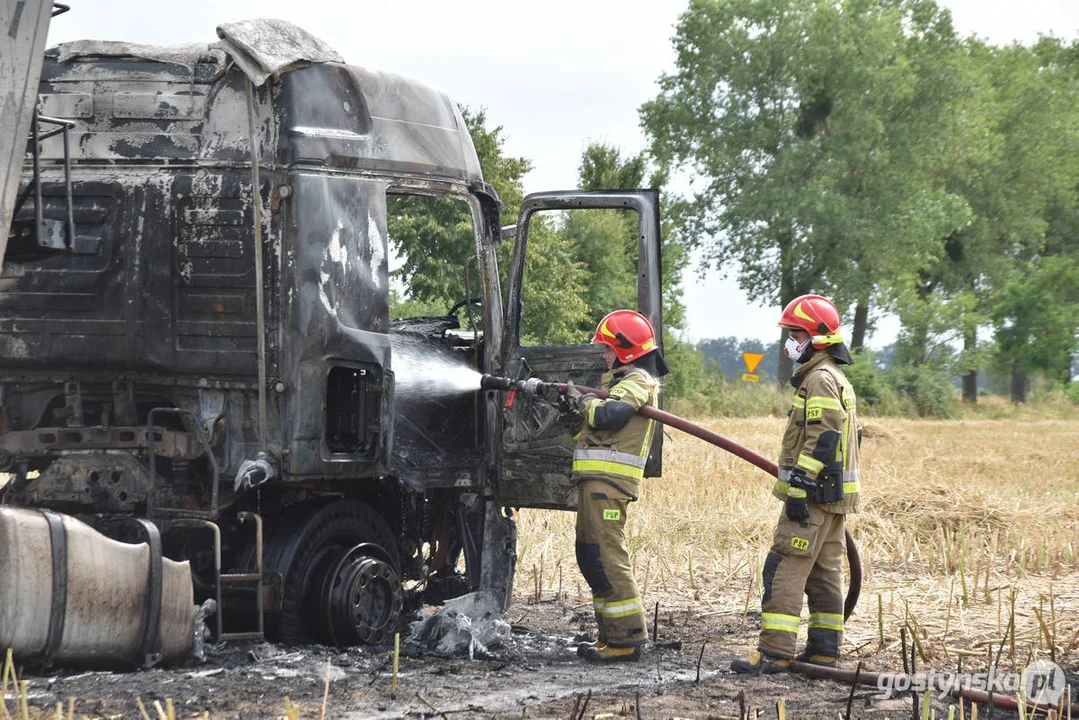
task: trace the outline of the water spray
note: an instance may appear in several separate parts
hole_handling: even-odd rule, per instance
[[[395,392],[398,397],[406,400],[424,397],[452,395],[479,390],[481,374],[469,366],[464,358],[456,356],[441,348],[416,338],[394,336],[391,340],[393,355],[392,365],[395,376]]]

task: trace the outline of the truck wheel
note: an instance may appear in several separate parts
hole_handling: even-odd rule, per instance
[[[306,644],[313,641],[331,645],[381,644],[392,634],[403,606],[403,592],[399,570],[399,556],[392,531],[380,515],[364,502],[357,500],[341,500],[326,504],[305,504],[287,511],[291,519],[272,534],[266,549],[267,566],[283,575],[281,611],[275,634],[280,641],[289,644]]]

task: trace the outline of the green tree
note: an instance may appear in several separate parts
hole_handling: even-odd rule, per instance
[[[583,210],[566,212],[564,219],[563,233],[574,257],[585,272],[585,286],[582,299],[588,308],[590,317],[598,318],[616,308],[635,308],[637,304],[637,213],[631,211],[623,212],[615,210]],[[582,327],[582,332],[594,328],[595,320],[590,320],[592,328]]]
[[[676,31],[677,72],[660,78],[661,94],[640,109],[653,154],[665,167],[680,167],[700,178],[683,210],[683,242],[702,248],[706,261],[722,269],[739,268],[739,284],[751,294],[783,304],[799,294],[815,291],[834,296],[841,306],[862,306],[854,335],[861,337],[874,291],[908,264],[937,251],[934,241],[969,221],[966,203],[936,183],[929,170],[956,130],[951,117],[957,92],[948,75],[957,47],[949,16],[927,0],[692,0]],[[781,357],[780,383],[790,375],[791,362]]]
[[[391,195],[388,199],[388,231],[402,264],[394,272],[394,280],[407,288],[407,293],[394,308],[395,316],[422,312],[428,314],[438,309],[440,315],[466,296],[465,279],[467,262],[476,254],[473,223],[469,205],[459,197],[410,195]],[[528,159],[506,156],[503,152],[503,127],[488,128],[485,110],[460,109],[476,149],[485,181],[495,188],[503,205],[501,222],[512,224],[516,219],[523,195],[522,178],[532,167]]]
[[[667,191],[668,174],[661,169],[652,168],[644,152],[624,158],[621,151],[613,146],[602,143],[591,143],[584,152],[579,169],[579,188],[587,190],[654,188],[660,191],[662,282],[664,297],[664,330],[674,334],[685,329],[685,311],[681,278],[688,261],[686,249],[679,239],[678,225],[681,215],[678,209],[680,202]],[[636,275],[637,217],[627,213],[626,248],[627,270]]]
[[[964,400],[977,401],[977,369],[986,363],[986,348],[977,341],[978,328],[991,318],[1002,287],[1010,283],[1018,265],[1043,252],[1052,207],[1062,210],[1074,200],[1076,182],[1074,94],[1066,92],[1059,66],[1055,70],[1047,57],[1059,57],[1059,41],[1045,39],[1040,52],[1016,44],[1001,49],[972,40],[965,45],[964,79],[971,85],[957,112],[965,132],[941,159],[938,175],[950,190],[964,198],[972,211],[971,222],[942,238],[942,251],[904,275],[906,290],[896,295],[898,310],[904,325],[905,359],[918,365],[932,360],[932,337],[939,343],[961,339],[965,347],[952,364],[952,371],[964,376]]]
[[[648,168],[647,160],[643,152],[625,159],[618,148],[605,143],[593,142],[588,145],[584,151],[578,172],[579,185],[581,189],[590,190],[619,189],[634,189],[643,187]]]
[[[461,111],[478,155],[484,180],[496,190],[502,203],[501,219],[502,225],[511,225],[516,222],[523,197],[523,176],[533,168],[532,162],[526,158],[506,156],[503,151],[504,139],[502,126],[487,128],[486,109],[472,110],[466,107],[460,107]]]
[[[421,314],[444,314],[466,295],[464,270],[470,258],[476,254],[473,223],[468,204],[460,198],[411,194],[392,194],[387,197],[387,215],[388,233],[401,265],[390,274],[394,284],[391,309],[392,316],[399,317]],[[404,294],[397,291],[397,284],[405,288]]]
[[[1019,266],[997,295],[993,310],[996,327],[995,338],[999,351],[996,357],[997,366],[1012,372],[1011,396],[1014,402],[1024,402],[1026,398],[1026,378],[1040,373],[1053,385],[1067,385],[1070,381],[1072,359],[1079,347],[1079,261],[1072,257],[1047,256]]]
[[[589,275],[587,269],[577,258],[577,249],[554,219],[537,213],[531,217],[522,291],[522,316],[521,343],[527,345],[574,344],[587,341],[596,321],[586,301]],[[506,243],[500,265],[509,268],[510,243]]]
[[[403,298],[395,291],[391,311],[394,317],[442,314],[466,296],[466,277],[472,277],[471,292],[477,292],[474,258],[476,252],[471,210],[462,199],[443,196],[399,195],[388,198],[388,228],[402,264],[394,273],[394,280],[408,289]],[[524,284],[522,301],[527,309],[528,325],[522,340],[535,344],[541,342],[562,343],[579,341],[578,329],[588,316],[588,308],[580,299],[587,277],[565,238],[541,217],[532,224],[525,273],[529,281]],[[523,197],[522,177],[533,167],[528,159],[504,155],[504,132],[502,126],[488,128],[485,110],[460,108],[478,156],[484,180],[496,190],[502,203],[501,224],[515,224]],[[503,275],[510,266],[514,243],[504,243],[496,252]]]
[[[665,190],[667,174],[653,169],[644,153],[626,156],[616,147],[603,143],[591,143],[584,151],[579,168],[579,188],[587,190],[637,189],[646,187],[660,189],[661,242],[663,303],[663,348],[673,372],[664,382],[669,394],[676,396],[683,395],[695,384],[699,384],[702,361],[697,350],[678,336],[685,326],[685,309],[682,300],[681,274],[686,265],[686,251],[678,241],[674,226],[677,215],[672,209],[674,202]],[[637,293],[638,231],[639,218],[635,212],[604,211],[568,214],[564,230],[588,276],[586,298],[592,318],[597,318],[613,309],[636,306]]]
[[[588,210],[565,213],[564,230],[577,259],[587,271],[587,286],[585,298],[591,315],[597,318],[617,308],[635,308],[637,304],[638,229],[640,220],[636,212],[613,210]],[[583,152],[578,172],[578,188],[590,191],[642,188],[645,184],[646,161],[643,154],[624,158],[619,148],[601,143],[590,143]]]

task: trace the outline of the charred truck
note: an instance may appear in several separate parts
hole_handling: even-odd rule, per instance
[[[655,191],[553,192],[527,196],[516,228],[499,228],[500,199],[484,179],[461,113],[447,97],[416,82],[347,65],[332,50],[294,26],[276,20],[223,25],[215,44],[154,47],[83,41],[47,51],[0,282],[0,472],[5,473],[0,522],[37,522],[45,558],[37,577],[47,640],[23,653],[61,654],[75,615],[72,517],[117,541],[146,544],[145,595],[132,605],[141,657],[159,657],[170,588],[161,564],[190,566],[192,604],[213,598],[217,611],[209,623],[217,639],[262,637],[293,643],[316,641],[341,645],[384,642],[406,609],[482,588],[509,602],[516,557],[514,507],[570,508],[571,441],[552,406],[477,386],[453,393],[417,392],[401,369],[417,355],[500,376],[598,384],[603,355],[588,344],[559,346],[534,339],[527,330],[526,287],[550,278],[527,260],[529,231],[539,214],[597,208],[638,218],[633,276],[640,310],[661,328],[658,204]],[[462,301],[438,314],[392,320],[395,217],[444,204],[468,209],[467,261],[441,270],[465,279]],[[504,288],[495,251],[506,240],[515,242]],[[646,475],[659,475],[660,433]],[[14,628],[0,627],[0,641],[9,642]],[[127,562],[117,555],[100,569]]]

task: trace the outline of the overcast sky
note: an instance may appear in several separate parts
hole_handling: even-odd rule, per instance
[[[139,0],[65,0],[73,9],[52,22],[49,44],[79,39],[103,39],[158,44],[215,41],[217,24],[256,17],[278,17],[301,25],[333,46],[349,63],[412,77],[443,91],[460,104],[487,109],[489,123],[503,126],[507,154],[530,158],[535,169],[525,177],[525,191],[574,188],[581,153],[590,141],[604,141],[633,154],[645,146],[636,109],[658,92],[654,81],[675,62],[670,42],[676,20],[687,3],[681,0],[545,0],[541,3],[498,0],[288,0],[186,0],[182,2]],[[1040,33],[1072,39],[1079,35],[1079,0],[937,0],[951,10],[959,33],[977,35],[998,44],[1034,42]],[[738,289],[733,279],[723,281],[714,273],[703,275],[694,267],[684,282],[691,340],[729,335],[773,339],[778,309],[761,305]],[[869,343],[878,347],[893,341],[897,323],[885,319]]]

